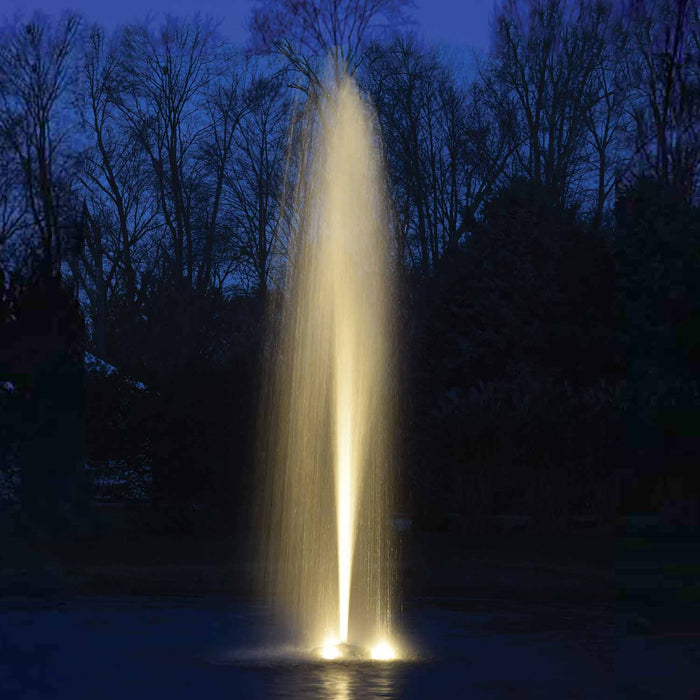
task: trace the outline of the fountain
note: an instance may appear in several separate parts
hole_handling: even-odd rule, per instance
[[[384,661],[396,656],[391,640],[391,617],[395,570],[390,527],[392,438],[395,419],[395,346],[392,313],[394,296],[388,216],[379,141],[372,114],[352,79],[344,77],[319,97],[308,115],[293,199],[284,219],[291,222],[284,281],[269,314],[268,373],[264,382],[261,448],[265,501],[263,507],[264,585],[294,642],[326,659],[370,658]]]

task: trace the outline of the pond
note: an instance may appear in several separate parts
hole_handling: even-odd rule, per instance
[[[501,600],[440,598],[412,600],[404,606],[400,622],[402,645],[408,652],[402,661],[353,663],[318,661],[270,642],[273,637],[266,608],[255,602],[221,597],[187,598],[92,597],[48,601],[0,600],[0,698],[14,698],[208,698],[438,698],[534,698],[692,697],[700,653],[697,641],[620,636],[615,611],[609,608],[509,604]]]

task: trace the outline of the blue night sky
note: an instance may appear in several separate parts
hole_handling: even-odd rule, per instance
[[[24,13],[40,10],[50,14],[66,9],[72,9],[80,12],[90,21],[98,21],[109,27],[143,17],[147,13],[159,14],[168,12],[183,16],[197,11],[222,19],[221,30],[223,35],[239,44],[247,40],[247,20],[253,1],[247,0],[135,0],[0,0],[0,16],[11,16],[18,12]],[[489,34],[489,22],[494,0],[416,0],[413,14],[417,22],[415,29],[426,41],[447,47],[484,49],[488,47]]]

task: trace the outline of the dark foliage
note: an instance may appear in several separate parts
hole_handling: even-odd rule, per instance
[[[635,484],[654,483],[657,490],[637,488],[629,507],[641,509],[660,508],[668,499],[696,497],[700,490],[697,466],[700,462],[700,213],[675,191],[652,180],[643,179],[619,201],[616,208],[617,228],[616,245],[619,264],[619,291],[622,314],[621,333],[626,369],[623,397],[627,452],[626,467],[637,474]],[[681,490],[681,494],[671,497],[667,489]]]
[[[87,444],[92,463],[103,465],[100,474],[119,481],[121,488],[111,491],[111,497],[118,500],[148,500],[159,514],[155,526],[188,531],[205,521],[211,526],[229,527],[238,520],[239,510],[249,501],[252,466],[251,446],[256,414],[257,347],[260,341],[261,307],[258,299],[238,298],[226,300],[215,294],[184,307],[192,316],[182,319],[183,307],[175,298],[156,293],[147,309],[148,317],[130,321],[118,340],[112,338],[121,372],[110,374],[91,373],[88,380],[88,425]]]
[[[13,386],[12,399],[7,407],[12,416],[11,425],[5,432],[14,447],[12,457],[21,468],[18,495],[26,527],[43,531],[60,531],[75,524],[87,504],[87,493],[83,465],[83,352],[84,334],[82,313],[72,293],[57,276],[39,272],[23,282],[12,281],[4,290],[2,321],[0,328],[0,375]]]
[[[446,258],[426,291],[426,309],[419,337],[415,380],[419,388],[414,405],[413,490],[415,505],[424,512],[445,512],[438,504],[448,503],[455,517],[473,527],[489,516],[511,512],[532,516],[547,526],[566,527],[569,516],[591,514],[610,522],[612,506],[610,495],[616,455],[616,381],[620,373],[617,344],[614,262],[610,245],[602,235],[587,228],[573,209],[562,207],[542,185],[518,179],[498,193],[486,206],[483,219],[463,246]]]
[[[573,208],[562,208],[542,185],[518,179],[510,186],[502,189],[485,207],[483,219],[463,246],[446,256],[432,284],[426,360],[454,368],[440,382],[467,387],[476,382],[510,378],[526,372],[582,386],[616,374],[615,280],[614,261],[609,244],[601,234],[587,229]]]

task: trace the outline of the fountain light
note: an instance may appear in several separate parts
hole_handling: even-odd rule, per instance
[[[322,645],[318,648],[317,652],[320,657],[325,660],[335,660],[341,658],[343,654],[342,646],[336,638],[331,637],[326,639]]]
[[[371,649],[370,653],[373,660],[382,661],[388,661],[396,659],[396,653],[394,649],[388,641],[382,640]]]
[[[395,301],[393,232],[387,204],[376,117],[350,77],[326,89],[306,121],[309,131],[301,142],[309,154],[297,175],[288,220],[300,223],[289,231],[287,278],[278,280],[282,307],[271,305],[270,339],[275,348],[263,406],[265,454],[261,470],[267,509],[263,558],[268,594],[279,606],[279,616],[305,647],[330,633],[322,645],[311,649],[315,658],[348,662],[395,658],[391,645],[381,643],[373,654],[368,643],[387,630],[393,598],[394,564],[388,514],[392,500],[395,395]]]

